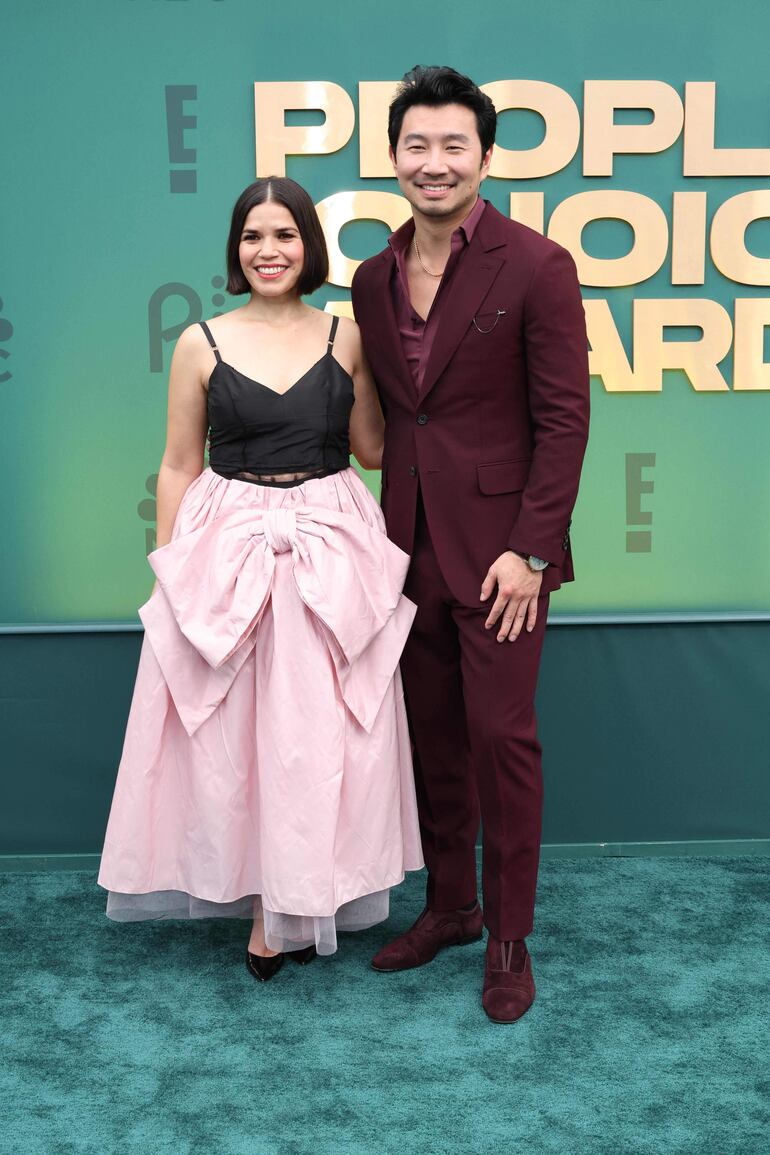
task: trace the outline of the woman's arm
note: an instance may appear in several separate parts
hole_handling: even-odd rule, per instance
[[[156,545],[159,549],[169,542],[179,506],[188,487],[202,473],[207,429],[207,397],[203,382],[203,373],[208,347],[199,326],[192,326],[183,332],[178,341],[172,359],[169,378],[168,416],[166,445],[159,471],[157,491],[157,522]]]
[[[384,420],[375,384],[364,352],[358,327],[351,321],[347,321],[346,328],[353,359],[352,377],[354,382],[355,400],[350,419],[350,439],[352,453],[364,469],[381,469],[384,438]]]

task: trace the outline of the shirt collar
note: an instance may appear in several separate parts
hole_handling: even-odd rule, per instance
[[[466,245],[470,243],[486,207],[487,202],[479,196],[472,209],[463,221],[452,234],[453,239],[459,235],[462,236]],[[410,218],[406,223],[392,234],[388,239],[388,243],[394,253],[404,253],[411,243],[415,232],[414,219]]]

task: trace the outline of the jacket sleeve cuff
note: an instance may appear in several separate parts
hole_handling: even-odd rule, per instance
[[[568,526],[561,540],[557,542],[536,541],[533,537],[525,540],[515,531],[511,532],[506,544],[508,549],[518,554],[537,557],[560,569],[563,565],[570,545],[569,530]]]

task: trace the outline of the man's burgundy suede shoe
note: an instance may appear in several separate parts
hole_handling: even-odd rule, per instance
[[[524,940],[504,942],[497,940],[490,934],[488,940],[485,959],[485,969],[482,998],[482,1005],[488,1017],[495,1023],[511,1023],[522,1017],[532,1004],[536,995],[530,957]]]
[[[425,909],[410,929],[390,942],[373,957],[371,967],[380,972],[394,972],[421,966],[431,961],[441,949],[454,945],[461,945],[479,940],[482,934],[483,918],[481,907],[477,904],[473,909],[467,912],[461,910],[436,912]]]

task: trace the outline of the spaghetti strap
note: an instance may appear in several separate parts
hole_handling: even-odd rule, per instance
[[[221,362],[222,359],[218,347],[206,322],[202,321],[199,323],[204,332],[209,343],[214,353],[217,362]]]
[[[334,315],[328,340],[328,351],[332,351],[340,316]]]

